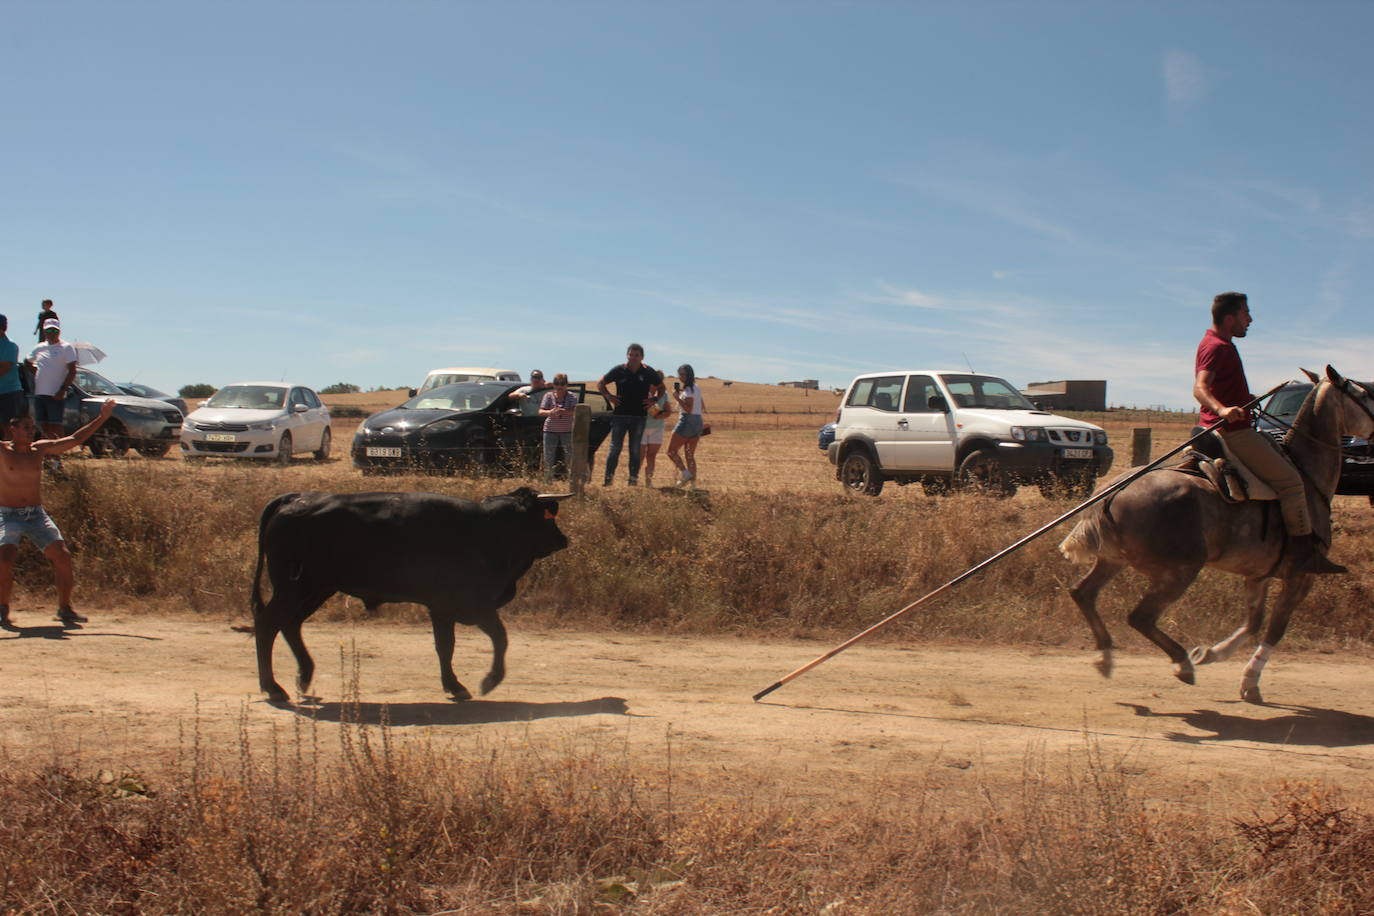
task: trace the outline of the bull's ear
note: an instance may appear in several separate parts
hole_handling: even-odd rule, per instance
[[[1329,363],[1326,367],[1326,373],[1327,377],[1332,383],[1338,387],[1344,387],[1345,380]]]
[[[1301,372],[1314,384],[1318,384],[1321,379],[1317,374],[1304,368],[1301,368]]]

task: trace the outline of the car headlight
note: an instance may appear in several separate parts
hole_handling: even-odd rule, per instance
[[[458,420],[452,419],[443,419],[430,424],[423,429],[426,434],[443,434],[451,432],[459,428],[461,424]]]
[[[124,412],[128,415],[145,419],[159,419],[163,416],[160,410],[145,407],[128,405],[124,405]]]
[[[264,422],[259,422],[247,424],[249,430],[262,431],[271,430],[275,428],[275,421],[262,421]]]
[[[1108,436],[1106,430],[1095,430],[1093,433],[1093,441],[1095,445],[1104,446],[1108,444]]]
[[[1011,438],[1017,441],[1025,441],[1029,442],[1044,441],[1046,437],[1045,430],[1040,427],[1029,427],[1013,426],[1010,430]]]

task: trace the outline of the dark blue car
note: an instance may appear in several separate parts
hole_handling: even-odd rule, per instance
[[[821,427],[818,433],[818,447],[822,452],[826,452],[835,439],[836,429],[836,425],[833,421]]]

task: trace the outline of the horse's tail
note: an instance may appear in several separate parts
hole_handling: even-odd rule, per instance
[[[1068,535],[1059,545],[1059,550],[1071,563],[1086,563],[1091,561],[1100,553],[1103,546],[1103,514],[1098,507],[1093,507],[1087,516],[1078,522]]]

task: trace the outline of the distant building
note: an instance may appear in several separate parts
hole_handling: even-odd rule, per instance
[[[1107,382],[1103,380],[1064,380],[1059,381],[1033,382],[1022,392],[1028,399],[1047,409],[1058,410],[1100,411],[1106,410],[1106,392]]]
[[[787,381],[779,382],[778,385],[784,387],[819,390],[819,381],[816,379],[806,379],[797,381]]]

